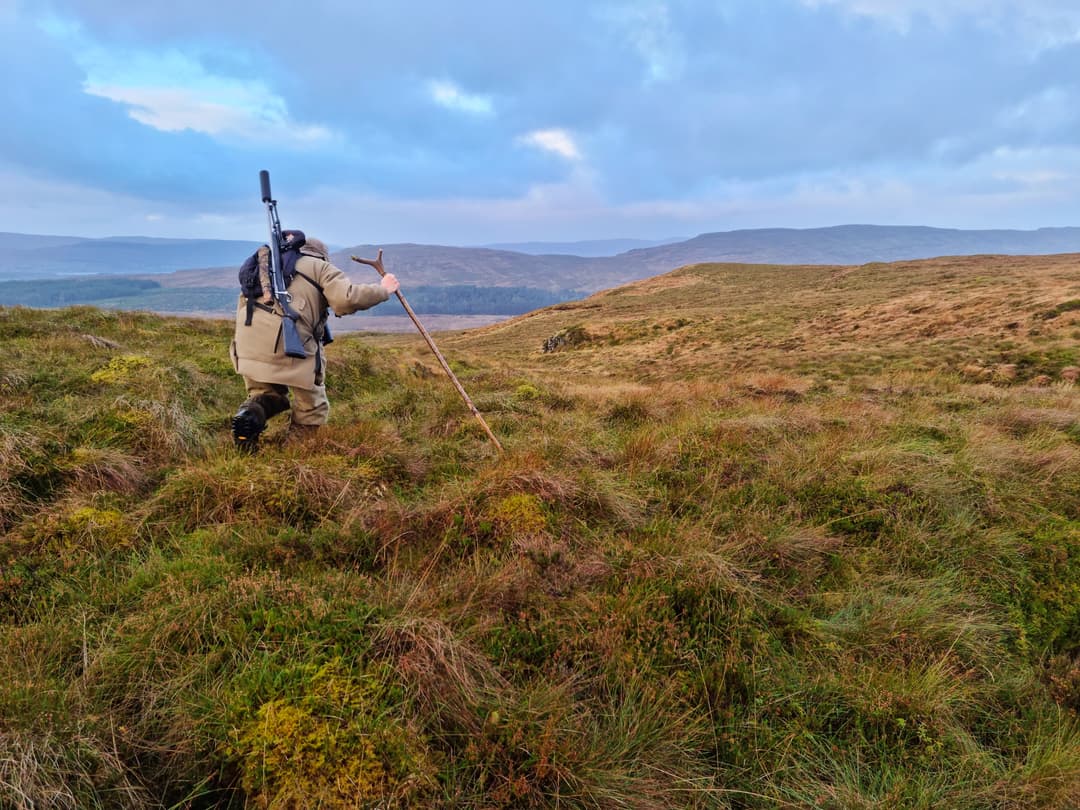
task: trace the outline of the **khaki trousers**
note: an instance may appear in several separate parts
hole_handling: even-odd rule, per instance
[[[311,389],[305,389],[277,384],[260,382],[244,376],[244,381],[249,399],[260,397],[288,397],[291,392],[291,422],[303,426],[321,426],[326,424],[329,412],[329,404],[324,385],[318,385]]]

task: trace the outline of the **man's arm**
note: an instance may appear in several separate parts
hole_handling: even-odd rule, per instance
[[[358,284],[351,281],[342,270],[327,262],[322,261],[317,271],[317,275],[328,303],[337,315],[345,315],[372,307],[387,300],[400,287],[393,274],[386,274],[378,284]]]

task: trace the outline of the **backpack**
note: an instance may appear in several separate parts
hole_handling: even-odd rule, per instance
[[[243,262],[238,275],[241,291],[246,299],[246,311],[245,326],[251,326],[254,308],[257,303],[267,307],[273,303],[273,284],[270,275],[270,260],[271,252],[269,246],[264,244]],[[300,250],[307,241],[303,232],[298,230],[286,230],[282,232],[283,242],[280,252],[282,275],[286,290],[297,274],[296,263],[300,256]],[[315,329],[316,337],[326,346],[333,341],[326,319],[328,313],[324,311]],[[323,289],[316,281],[305,274],[298,273],[322,293]]]
[[[270,275],[270,249],[268,245],[261,245],[258,250],[246,259],[241,266],[238,275],[241,291],[249,303],[257,301],[266,304],[271,302],[273,295],[273,287]],[[283,242],[280,252],[284,285],[288,288],[296,274],[295,265],[300,255],[299,251],[306,241],[304,233],[298,230],[287,230],[282,232]]]

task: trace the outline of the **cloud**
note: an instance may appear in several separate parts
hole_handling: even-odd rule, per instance
[[[570,161],[579,161],[582,157],[581,153],[571,134],[562,129],[544,129],[530,132],[519,137],[518,141],[525,145],[537,148],[544,151],[558,155]]]
[[[166,133],[188,130],[218,138],[263,143],[272,143],[289,148],[312,148],[340,138],[326,126],[299,122],[290,117],[285,100],[272,91],[262,79],[230,76],[220,71],[209,70],[203,63],[210,58],[200,46],[188,49],[110,48],[96,41],[78,23],[68,19],[51,16],[43,19],[39,25],[53,38],[72,47],[75,60],[85,73],[83,92],[123,105],[132,120]]]
[[[107,190],[99,184],[44,178],[0,160],[0,184],[8,193],[0,196],[0,221],[5,222],[5,229],[14,232],[99,237],[122,234],[169,237],[244,238],[262,238],[266,228],[265,211],[254,198],[256,186],[252,181],[251,205],[209,200],[194,204],[186,199],[157,201],[150,210],[145,195]],[[212,221],[206,214],[207,207],[217,219]]]
[[[550,0],[542,4],[462,3],[450,14],[435,0],[353,4],[332,0],[307,0],[301,31],[292,8],[250,0],[188,0],[183,6],[142,0],[0,0],[0,73],[20,77],[0,92],[8,116],[0,134],[0,157],[37,180],[69,182],[162,215],[160,230],[195,211],[227,218],[203,223],[241,222],[248,206],[258,207],[254,175],[268,167],[287,219],[297,198],[319,188],[324,204],[312,197],[309,216],[336,219],[332,200],[364,198],[385,209],[348,209],[335,242],[347,241],[347,218],[366,217],[383,233],[457,231],[483,241],[483,228],[537,228],[531,239],[630,226],[643,233],[650,211],[663,235],[734,225],[799,224],[814,217],[894,217],[906,209],[946,223],[953,213],[933,201],[958,198],[947,183],[969,190],[968,211],[1001,218],[1011,194],[1017,223],[1080,215],[1074,206],[1041,207],[1062,157],[1080,146],[1080,46],[1069,46],[1080,24],[1076,0],[741,0]],[[71,207],[42,205],[38,230],[64,231]],[[499,217],[500,204],[523,216],[512,223]],[[1029,156],[1019,165],[1003,165],[1005,154]],[[566,218],[548,209],[556,193]],[[43,7],[57,15],[41,25]]]
[[[940,171],[930,166],[898,172],[884,170],[816,173],[721,183],[689,197],[611,202],[591,173],[575,170],[563,181],[535,184],[519,194],[505,196],[458,193],[419,198],[352,189],[338,185],[283,184],[274,176],[274,188],[282,200],[282,219],[337,244],[414,242],[452,244],[471,244],[551,238],[582,239],[633,235],[655,238],[755,227],[814,227],[856,222],[887,224],[932,224],[945,227],[1033,227],[1074,225],[1080,217],[1080,207],[1073,191],[1080,183],[1080,148],[999,150],[969,164]],[[157,203],[151,210],[139,195],[110,193],[81,184],[42,181],[0,164],[0,184],[10,192],[0,200],[0,217],[10,231],[90,236],[126,233],[154,236],[192,236],[263,239],[266,212],[257,201],[253,175],[249,194],[238,201]],[[42,230],[40,213],[47,209],[67,226]]]
[[[428,86],[432,99],[438,104],[446,108],[474,115],[486,116],[493,115],[495,111],[493,101],[489,96],[466,93],[452,81],[444,80],[436,80],[429,82]]]
[[[1080,208],[1070,190],[1080,183],[1080,149],[1002,151],[941,173],[929,168],[903,172],[827,172],[717,184],[713,189],[681,199],[656,199],[611,203],[590,173],[575,171],[566,180],[536,185],[513,197],[449,195],[430,200],[400,199],[321,188],[292,203],[300,222],[318,222],[326,238],[341,244],[406,242],[466,244],[529,240],[537,234],[560,234],[568,240],[632,235],[661,238],[712,231],[767,227],[821,227],[845,223],[924,224],[962,228],[1067,226],[1076,224]],[[1055,171],[1043,174],[1038,167],[1057,166]],[[1022,215],[1014,206],[1022,200]]]
[[[131,119],[163,132],[190,130],[212,136],[301,148],[315,147],[335,140],[335,133],[320,125],[301,125],[291,120],[282,100],[267,93],[258,85],[222,82],[211,98],[198,89],[179,87],[139,87],[112,85],[100,85],[88,82],[84,87],[87,93],[125,105]]]

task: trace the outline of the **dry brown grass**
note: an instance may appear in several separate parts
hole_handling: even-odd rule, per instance
[[[94,778],[114,780],[115,785],[110,791],[111,806],[118,808],[139,808],[151,806],[148,792],[140,785],[131,781],[131,776],[115,746],[115,742],[87,733],[74,733],[70,739],[60,740],[50,733],[9,733],[0,727],[0,803],[12,810],[37,810],[41,808],[54,808],[58,810],[80,810],[79,794]],[[79,771],[69,766],[72,749],[77,750],[85,765],[85,771]],[[94,777],[87,776],[87,771],[94,771]]]
[[[871,367],[878,361],[914,356],[922,365],[1001,379],[1034,377],[1039,372],[1014,365],[1026,353],[1080,334],[1080,312],[1070,303],[1080,299],[1080,256],[968,256],[850,267],[705,264],[683,267],[671,273],[465,333],[440,336],[440,345],[456,354],[497,356],[523,371],[545,377],[577,380],[574,385],[597,389],[692,376],[697,380],[718,380],[735,371],[816,372],[844,361]],[[590,338],[580,345],[545,354],[540,350],[546,338],[576,326],[583,328]],[[1075,363],[1062,363],[1051,378],[1068,382],[1075,377]],[[401,336],[392,340],[405,345],[412,339]]]
[[[450,724],[466,724],[457,731],[476,735],[483,728],[484,718],[474,710],[478,707],[491,703],[498,705],[500,693],[509,689],[508,683],[484,655],[459,638],[449,626],[439,619],[404,614],[384,622],[378,629],[373,645],[377,654],[390,662],[401,681],[409,687],[424,716]]]
[[[147,476],[138,457],[120,450],[94,447],[79,447],[74,449],[62,465],[69,478],[69,487],[76,492],[92,493],[101,491],[133,494],[139,491],[147,482]]]

